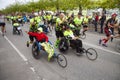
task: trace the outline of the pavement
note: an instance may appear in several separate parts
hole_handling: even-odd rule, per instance
[[[112,43],[110,42],[108,43],[108,47],[104,47],[99,45],[98,42],[99,39],[105,36],[103,35],[105,34],[100,34],[91,30],[86,33],[87,35],[86,39],[82,40],[83,42],[83,44],[86,49],[91,47],[95,49],[97,49],[96,50],[98,54],[98,59],[94,61],[90,61],[85,55],[79,57],[74,54],[75,52],[74,50],[70,49],[66,52],[65,56],[66,56],[68,62],[68,66],[66,68],[62,68],[56,63],[58,62],[48,62],[46,56],[41,54],[41,56],[39,60],[34,59],[31,53],[31,45],[28,49],[28,47],[26,47],[26,41],[29,40],[28,36],[24,31],[28,30],[29,27],[28,24],[24,25],[22,28],[24,34],[23,36],[15,35],[12,34],[12,26],[8,23],[6,27],[7,31],[4,38],[1,34],[0,37],[0,80],[120,80],[120,53],[115,50],[115,44],[120,40],[118,39],[114,39]],[[55,41],[54,30],[53,33],[48,35],[51,41],[54,43]],[[58,52],[59,52],[56,48],[55,50]]]

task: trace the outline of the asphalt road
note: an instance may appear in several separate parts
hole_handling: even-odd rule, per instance
[[[75,52],[74,50],[70,49],[69,50],[65,55],[67,59],[68,63],[68,65],[66,68],[62,68],[56,63],[58,62],[49,62],[48,63],[47,58],[45,55],[41,55],[41,58],[38,60],[34,59],[31,53],[31,45],[30,47],[26,47],[26,41],[29,40],[28,36],[24,31],[28,30],[29,26],[28,24],[25,24],[22,28],[24,34],[23,36],[15,35],[12,34],[12,28],[11,24],[8,23],[6,26],[7,33],[6,33],[4,38],[0,33],[0,80],[120,80],[120,53],[116,52],[115,48],[115,44],[120,40],[118,39],[114,39],[112,43],[110,41],[107,48],[102,46],[98,45],[98,40],[102,37],[104,37],[104,35],[91,31],[87,32],[87,38],[84,40],[82,40],[84,44],[83,44],[86,49],[91,47],[95,49],[98,53],[98,59],[94,61],[90,61],[85,55],[79,57],[74,54]],[[51,41],[54,43],[55,39],[56,39],[54,35],[54,30],[53,33],[48,35]],[[58,52],[57,48],[56,51]]]

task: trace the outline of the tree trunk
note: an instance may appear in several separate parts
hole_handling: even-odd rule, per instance
[[[83,14],[82,13],[82,8],[80,4],[79,5],[79,13]]]
[[[59,0],[57,0],[57,2],[56,7],[58,13],[59,11]]]

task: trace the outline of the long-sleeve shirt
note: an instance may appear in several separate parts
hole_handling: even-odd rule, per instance
[[[29,35],[32,36],[36,37],[37,41],[38,41],[40,42],[44,40],[48,42],[48,38],[43,32],[39,33],[33,32],[28,32]]]

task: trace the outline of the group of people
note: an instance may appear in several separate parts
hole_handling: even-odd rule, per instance
[[[78,54],[82,52],[79,49],[80,46],[82,49],[82,42],[79,38],[82,33],[88,30],[89,19],[88,16],[86,16],[83,18],[81,13],[78,13],[76,17],[73,13],[69,17],[64,14],[65,13],[60,13],[55,16],[52,15],[48,13],[45,14],[39,14],[35,15],[33,14],[30,19],[29,21],[30,23],[29,31],[26,31],[26,32],[29,36],[30,41],[27,41],[28,46],[29,44],[34,42],[34,38],[35,39],[39,42],[41,43],[45,42],[49,42],[48,36],[46,35],[45,30],[49,31],[47,30],[52,31],[54,28],[56,37],[55,47],[58,48],[59,43],[62,38],[63,37],[67,36],[71,37],[70,43],[77,45],[75,46],[76,50],[76,54]],[[102,30],[101,28],[101,33],[105,32],[106,36],[107,37],[99,40],[99,44],[103,43],[101,44],[106,47],[107,47],[106,43],[107,43],[109,39],[115,38],[120,36],[120,25],[119,23],[118,34],[119,35],[113,36],[114,34],[114,27],[115,27],[117,23],[116,18],[117,14],[112,14],[111,18],[107,20],[106,25],[105,23],[105,28]],[[16,23],[23,24],[22,18],[21,15],[16,16],[18,17],[15,16],[11,16],[12,23],[13,27]],[[103,15],[100,20],[101,20],[101,27],[102,29],[105,21],[105,18],[104,13]],[[2,30],[6,30],[4,29],[5,27],[5,23],[0,22],[0,26],[2,26]],[[47,25],[47,27],[45,26],[41,26],[41,24],[46,25]],[[97,31],[97,26],[96,28],[95,26],[95,31]],[[96,16],[96,20],[98,19]],[[97,23],[96,21],[95,23]],[[94,25],[96,26],[96,24]]]
[[[59,14],[56,19],[55,27],[53,28],[55,28],[55,32],[56,38],[55,47],[58,48],[59,43],[61,39],[65,36],[67,36],[71,37],[70,43],[72,43],[76,45],[75,47],[76,49],[76,53],[78,54],[82,53],[79,51],[79,47],[82,47],[82,42],[79,38],[80,33],[81,29],[83,33],[84,32],[88,30],[87,21],[88,21],[87,19],[83,21],[83,18],[80,17],[82,16],[81,13],[77,13],[79,14],[76,16],[71,15],[69,18],[66,17],[64,13],[59,13]],[[29,36],[30,42],[27,41],[27,45],[34,42],[34,38],[35,39],[39,42],[41,43],[44,42],[48,42],[48,38],[46,34],[44,32],[43,27],[41,27],[40,28],[39,23],[44,22],[45,25],[46,21],[47,21],[49,27],[48,28],[50,27],[51,23],[50,21],[52,20],[45,18],[48,20],[45,20],[44,16],[36,15],[37,16],[33,16],[30,20],[30,25],[29,32],[26,31],[27,34],[28,32]]]

